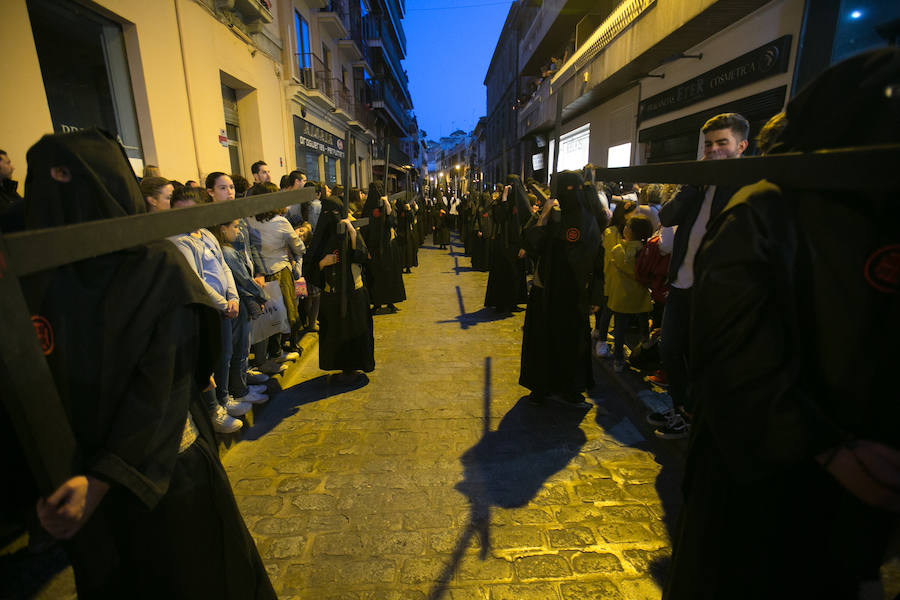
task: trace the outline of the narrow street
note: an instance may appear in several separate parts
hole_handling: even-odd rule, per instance
[[[426,245],[419,252],[420,266],[405,278],[408,299],[397,314],[375,316],[376,369],[359,389],[336,388],[319,369],[316,352],[308,352],[283,380],[284,389],[257,415],[255,425],[223,458],[239,504],[281,598],[512,600],[659,598],[680,476],[680,459],[671,448],[648,437],[641,416],[609,389],[598,366],[591,411],[575,410],[552,403],[538,408],[530,405],[517,383],[523,311],[501,319],[481,305],[488,273],[473,272],[458,245],[449,253]]]

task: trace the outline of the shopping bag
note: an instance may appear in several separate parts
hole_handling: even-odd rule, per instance
[[[308,288],[306,283],[305,278],[302,277],[294,282],[295,290],[295,294],[297,297],[304,298],[308,296]]]
[[[264,340],[277,333],[290,333],[290,325],[278,280],[265,283],[264,289],[267,299],[263,313],[250,321],[251,345]]]

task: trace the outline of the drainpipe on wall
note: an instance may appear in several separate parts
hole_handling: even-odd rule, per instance
[[[187,63],[184,46],[182,25],[180,17],[179,5],[179,0],[173,0],[175,11],[177,28],[179,39],[179,46],[182,62],[185,87],[187,94],[187,101],[195,159],[197,172],[198,182],[202,182],[202,178],[200,170],[200,162],[198,144],[198,139],[192,105],[192,101],[193,97],[187,72]]]

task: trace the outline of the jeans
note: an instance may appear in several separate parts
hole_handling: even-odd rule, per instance
[[[222,343],[222,355],[214,373],[215,381],[216,385],[215,394],[217,400],[220,404],[224,405],[227,399],[228,391],[228,384],[230,364],[233,352],[232,335],[233,320],[220,315]]]
[[[595,329],[599,331],[600,335],[599,340],[605,342],[609,331],[610,321],[613,314],[608,305],[608,297],[604,297],[603,304],[599,311],[595,313]]]
[[[630,327],[635,314],[615,312],[613,313],[615,317],[614,326],[614,332],[613,357],[614,361],[620,361],[624,360],[624,353],[625,337],[626,333]]]
[[[232,353],[229,370],[228,389],[232,396],[236,398],[242,398],[249,393],[246,383],[248,363],[248,357],[250,346],[250,333],[248,313],[245,304],[241,302],[238,316],[232,320]]]
[[[675,407],[685,409],[688,413],[692,412],[692,408],[688,393],[688,352],[690,344],[690,330],[689,326],[691,307],[692,290],[672,287],[669,292],[664,311],[660,344],[660,353],[669,383],[669,391]]]

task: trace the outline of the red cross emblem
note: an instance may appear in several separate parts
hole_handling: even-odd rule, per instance
[[[900,244],[894,244],[880,248],[871,255],[866,263],[864,271],[865,277],[870,286],[881,292],[893,294],[900,293]]]
[[[38,340],[41,346],[42,352],[46,355],[51,354],[54,349],[54,340],[52,327],[47,319],[41,316],[32,316],[31,319]]]

